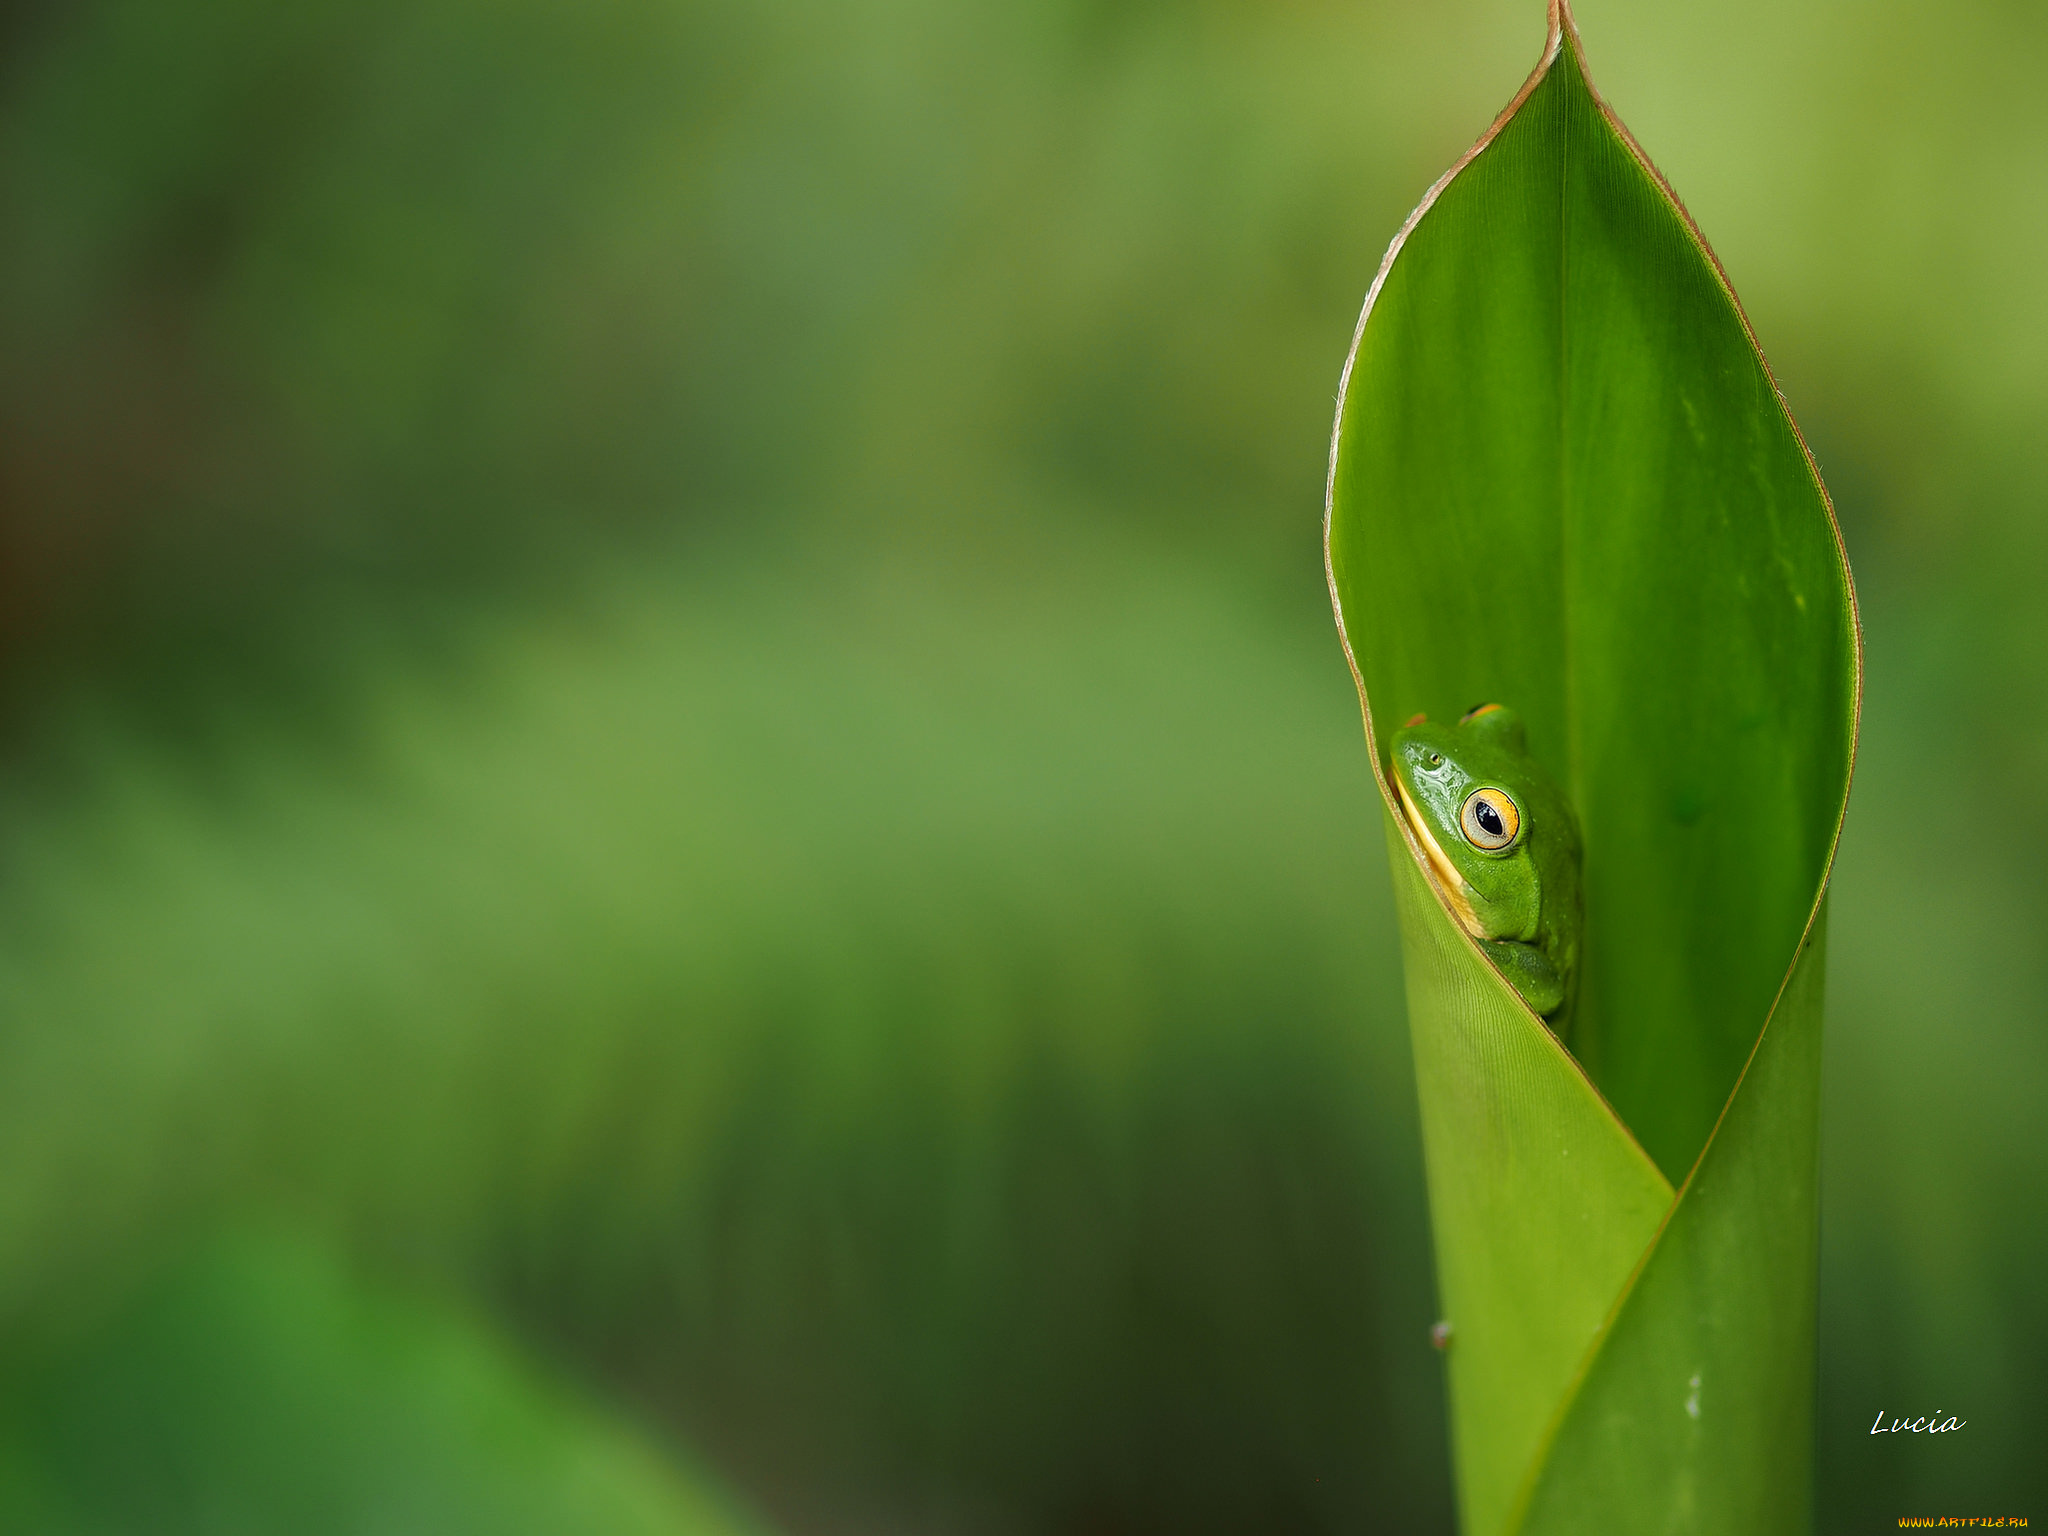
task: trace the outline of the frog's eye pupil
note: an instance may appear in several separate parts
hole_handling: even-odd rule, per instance
[[[1475,808],[1474,817],[1482,829],[1492,837],[1502,837],[1505,833],[1505,827],[1496,807],[1490,803],[1482,801]]]
[[[1441,754],[1431,752],[1428,756],[1428,761],[1431,766],[1440,766],[1443,761]]]

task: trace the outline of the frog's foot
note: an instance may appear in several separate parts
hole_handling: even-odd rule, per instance
[[[1509,940],[1484,940],[1481,945],[1490,958],[1534,1012],[1547,1018],[1562,1008],[1566,999],[1565,978],[1536,945]]]

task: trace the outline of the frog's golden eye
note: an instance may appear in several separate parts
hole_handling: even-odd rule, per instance
[[[1501,851],[1514,843],[1520,832],[1520,814],[1515,802],[1504,792],[1496,788],[1481,788],[1466,798],[1460,813],[1460,826],[1465,838],[1480,850]]]

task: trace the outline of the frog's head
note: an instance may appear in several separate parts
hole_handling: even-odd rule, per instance
[[[1513,710],[1492,703],[1471,710],[1455,725],[1434,724],[1419,715],[1393,735],[1390,773],[1405,815],[1458,919],[1476,938],[1529,940],[1535,936],[1540,902],[1539,861],[1531,854],[1562,829],[1546,826],[1546,819],[1569,815],[1525,750],[1523,724]]]

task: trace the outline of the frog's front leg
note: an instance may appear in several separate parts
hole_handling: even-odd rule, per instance
[[[1534,1012],[1546,1017],[1557,1012],[1566,1001],[1565,978],[1538,947],[1532,944],[1507,940],[1481,940],[1484,950]]]

